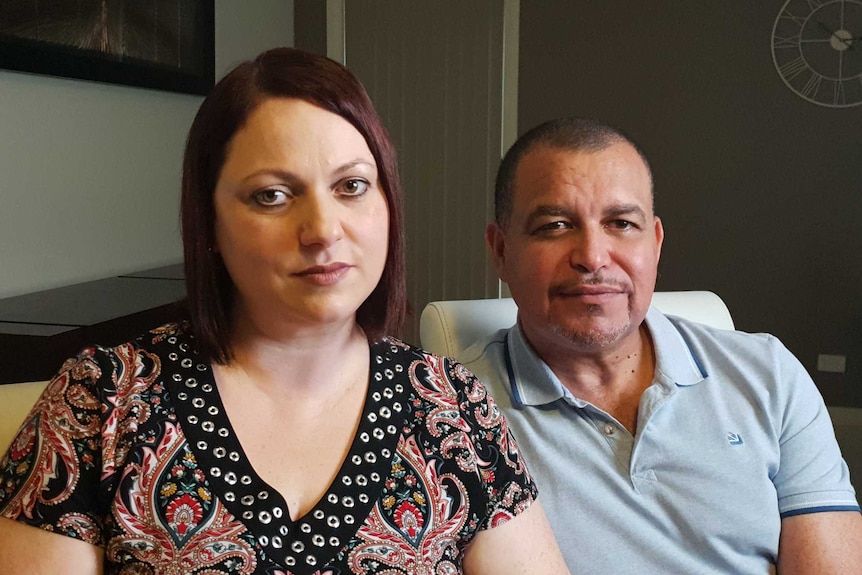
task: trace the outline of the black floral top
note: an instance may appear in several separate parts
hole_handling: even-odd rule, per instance
[[[132,342],[110,349],[90,348],[65,363],[37,403],[0,464],[0,515],[104,547],[107,573],[140,574],[368,574],[461,573],[462,551],[478,531],[510,520],[533,502],[537,492],[500,411],[476,378],[457,362],[431,355],[391,338],[371,346],[370,386],[355,440],[334,482],[313,509],[298,521],[291,521],[284,499],[258,476],[246,460],[223,408],[209,364],[197,362],[193,336],[180,324],[167,324]]]

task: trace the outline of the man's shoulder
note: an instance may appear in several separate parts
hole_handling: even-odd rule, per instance
[[[509,332],[514,328],[501,329],[478,340],[456,356],[458,360],[487,386],[494,391],[503,383],[506,376],[505,359],[507,339]]]
[[[722,385],[708,387],[726,398],[734,389],[742,392],[745,397],[758,396],[772,404],[780,404],[793,395],[814,387],[810,377],[803,365],[784,345],[779,338],[767,333],[749,333],[744,331],[720,329],[672,316],[664,316],[658,321],[651,321],[650,329],[654,339],[657,362],[657,370],[669,375],[684,378],[688,374],[688,382],[693,383],[705,379]]]
[[[676,316],[662,314],[674,331],[693,352],[695,347],[703,353],[709,355],[714,353],[723,354],[738,354],[744,357],[763,358],[765,354],[769,355],[789,353],[779,339],[772,334],[760,332],[748,332],[715,327],[692,321]],[[668,331],[653,323],[651,332],[657,346],[662,347],[668,345]]]

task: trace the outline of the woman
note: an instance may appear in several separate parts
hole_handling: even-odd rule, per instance
[[[190,322],[163,326],[124,346],[88,349],[66,363],[31,413],[0,467],[0,561],[6,573],[237,573],[248,574],[447,573],[566,573],[565,568],[505,420],[475,378],[457,363],[431,356],[384,335],[398,330],[406,313],[401,202],[394,149],[362,86],[347,70],[330,60],[289,49],[274,49],[234,69],[205,99],[190,130],[184,164],[182,214]]]

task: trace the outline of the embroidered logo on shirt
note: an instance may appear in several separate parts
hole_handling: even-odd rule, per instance
[[[734,446],[738,445],[742,445],[744,442],[742,436],[739,434],[731,432],[727,432],[727,439],[730,445]]]

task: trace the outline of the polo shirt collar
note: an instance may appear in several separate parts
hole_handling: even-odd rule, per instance
[[[648,329],[652,338],[656,357],[655,379],[662,383],[688,386],[696,384],[704,380],[707,374],[701,363],[695,355],[681,332],[671,320],[656,308],[651,306],[648,311],[645,320]]]
[[[508,332],[506,342],[509,368],[511,368],[510,383],[514,401],[524,406],[539,406],[549,404],[564,398],[578,407],[586,407],[588,403],[576,397],[567,390],[549,367],[535,352],[526,339],[518,321]],[[673,323],[656,308],[651,306],[645,318],[646,325],[652,337],[656,355],[656,379],[659,384],[687,386],[693,385],[705,379],[706,374],[680,333]]]

